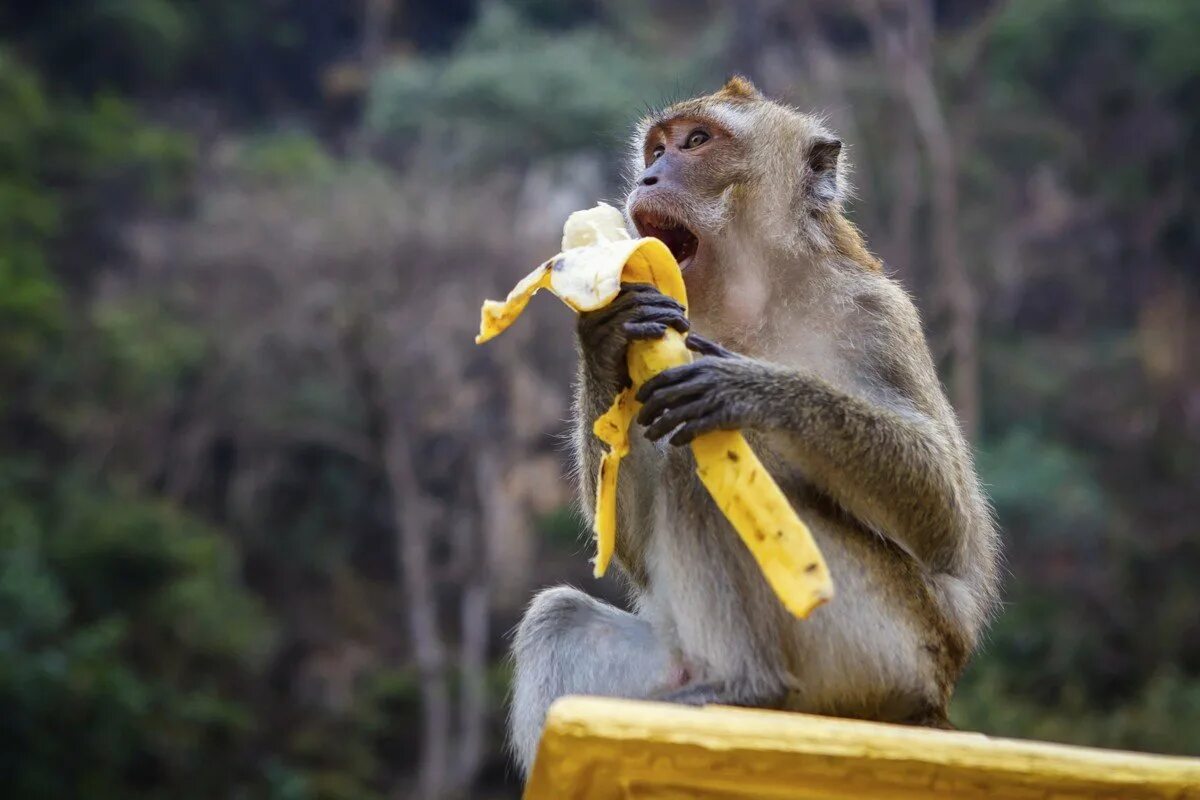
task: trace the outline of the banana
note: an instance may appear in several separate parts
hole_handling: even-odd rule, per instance
[[[691,444],[699,478],[755,558],[773,590],[790,613],[802,618],[833,597],[833,584],[827,566],[811,534],[739,431],[715,431],[698,436]],[[616,297],[623,282],[652,284],[687,307],[686,290],[680,269],[666,245],[654,238],[631,239],[619,211],[603,202],[592,209],[573,213],[565,224],[561,252],[522,279],[503,301],[484,301],[478,345],[500,334],[519,317],[533,295],[542,289],[549,290],[578,313],[602,308]],[[631,342],[626,356],[632,385],[619,393],[609,409],[594,422],[593,432],[607,447],[599,466],[594,531],[598,542],[593,574],[604,575],[615,548],[617,487],[620,461],[629,451],[629,428],[641,405],[634,397],[642,383],[664,370],[693,360],[682,335],[670,328],[662,339]]]

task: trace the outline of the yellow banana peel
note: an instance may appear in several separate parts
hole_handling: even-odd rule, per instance
[[[691,443],[700,479],[759,564],[770,586],[790,613],[802,618],[834,595],[830,573],[813,537],[739,431],[714,431],[699,436]],[[602,308],[616,297],[623,282],[652,284],[687,307],[686,291],[680,269],[666,245],[654,238],[631,239],[626,230],[619,211],[603,203],[571,215],[564,226],[563,251],[521,280],[504,301],[484,301],[477,345],[496,337],[515,321],[535,293],[546,288],[578,313]],[[607,412],[594,422],[593,433],[608,447],[599,465],[594,531],[598,540],[594,569],[596,577],[604,575],[615,548],[617,487],[620,461],[629,451],[629,428],[641,405],[634,397],[642,383],[664,370],[693,360],[682,335],[670,328],[662,339],[631,342],[626,355],[632,385],[620,392]]]

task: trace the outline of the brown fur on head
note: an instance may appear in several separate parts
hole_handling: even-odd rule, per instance
[[[731,102],[761,100],[765,99],[759,90],[755,87],[751,81],[743,76],[735,74],[729,78],[722,88],[712,95],[713,98],[719,98]]]
[[[632,187],[625,206],[628,216],[641,235],[656,236],[666,242],[680,261],[688,284],[729,284],[730,261],[751,258],[773,262],[833,257],[852,268],[879,270],[879,262],[868,253],[857,229],[843,216],[842,207],[849,192],[848,167],[841,143],[817,118],[765,98],[748,79],[734,75],[719,91],[671,105],[640,120],[633,140]]]

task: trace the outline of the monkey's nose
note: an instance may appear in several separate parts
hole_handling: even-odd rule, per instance
[[[640,183],[644,186],[653,186],[658,182],[658,178],[656,176],[648,175],[644,175],[641,179]]]

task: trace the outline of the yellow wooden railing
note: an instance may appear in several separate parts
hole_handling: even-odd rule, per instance
[[[1069,800],[1080,798],[1200,800],[1200,760],[993,738],[973,733],[949,732],[790,713],[718,707],[700,709],[666,704],[585,697],[559,699],[551,709],[525,796],[526,800],[688,800],[764,799],[769,800],[915,800],[919,798]]]

